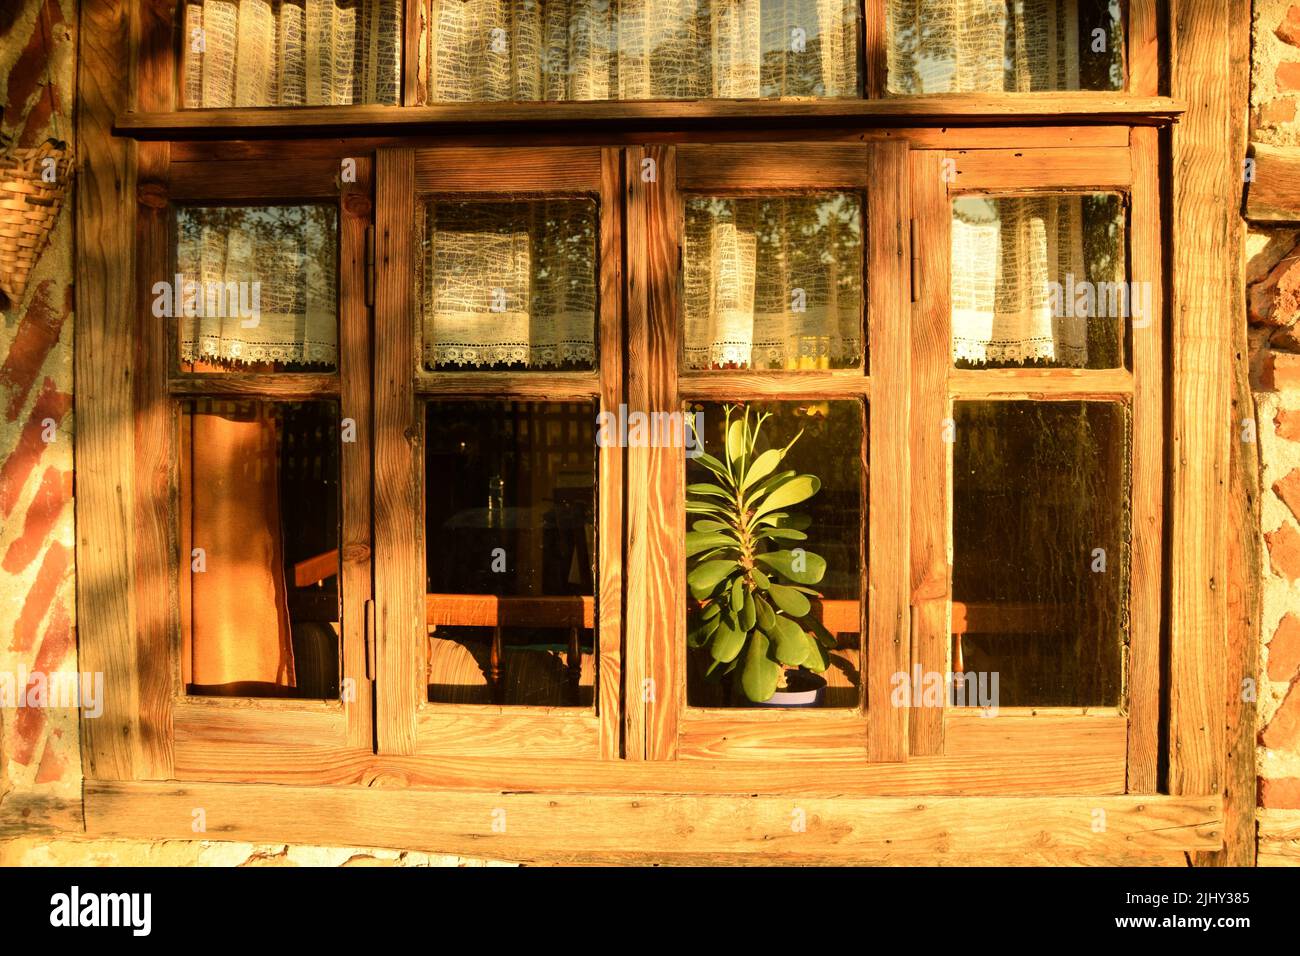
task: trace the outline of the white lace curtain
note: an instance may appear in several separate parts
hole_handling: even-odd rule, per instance
[[[182,289],[174,310],[180,330],[181,361],[228,364],[277,363],[337,365],[336,245],[336,210],[321,206],[182,208],[177,215],[176,271],[190,288]],[[256,303],[256,315],[245,308]]]
[[[627,100],[681,98],[745,98],[797,96],[854,97],[858,90],[857,0],[473,0],[432,0],[432,29],[429,49],[432,99],[443,101]]]
[[[467,366],[518,365],[537,367],[594,364],[596,312],[596,205],[586,200],[549,200],[533,202],[426,202],[424,209],[423,279],[424,359],[427,368]]]
[[[401,80],[401,0],[192,0],[185,6],[185,46],[184,105],[188,108],[299,105],[398,104]]]
[[[684,259],[685,364],[691,368],[735,367],[770,369],[810,369],[852,366],[862,359],[862,284],[861,202],[851,194],[763,199],[692,199],[687,201]]]
[[[957,200],[952,223],[952,307],[954,360],[971,363],[1000,365],[1045,362],[1058,366],[1085,367],[1088,361],[1088,317],[1065,315],[1063,309],[1053,307],[1052,282],[1063,292],[1071,283],[1089,280],[1083,241],[1083,198],[1079,196],[1033,196]]]
[[[888,76],[890,92],[912,94],[1009,91],[1018,92],[1080,89],[1080,21],[1078,0],[889,0]]]

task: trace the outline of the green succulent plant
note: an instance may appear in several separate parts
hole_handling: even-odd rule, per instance
[[[826,670],[835,640],[812,615],[811,597],[822,596],[810,586],[820,583],[827,569],[824,558],[801,547],[812,519],[791,509],[818,493],[821,482],[816,476],[780,468],[787,454],[802,434],[802,430],[783,448],[758,451],[760,431],[770,413],[751,414],[749,407],[724,406],[724,447],[721,459],[703,452],[702,437],[696,433],[697,461],[718,480],[688,484],[685,511],[695,518],[685,539],[688,564],[687,584],[694,600],[688,619],[688,644],[708,660],[706,676],[717,679],[739,669],[740,689],[751,702],[766,702],[785,681],[786,670],[802,667],[818,673]]]

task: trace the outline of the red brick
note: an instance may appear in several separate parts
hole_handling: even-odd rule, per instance
[[[1284,523],[1279,529],[1265,535],[1271,565],[1275,573],[1282,575],[1293,582],[1300,578],[1300,534],[1289,524]]]
[[[72,494],[72,474],[49,466],[44,472],[40,486],[25,516],[22,534],[11,545],[5,554],[0,566],[12,575],[21,572],[36,558]]]
[[[1281,621],[1268,644],[1268,676],[1271,681],[1290,682],[1300,670],[1300,619],[1293,614],[1287,614]]]
[[[1300,390],[1300,355],[1282,352],[1272,351],[1265,355],[1261,371],[1260,384],[1263,390],[1271,391]]]
[[[7,421],[13,422],[17,419],[48,355],[58,341],[63,324],[72,307],[72,286],[67,286],[64,291],[64,302],[61,309],[52,308],[49,299],[51,280],[44,280],[36,288],[29,305],[16,330],[9,353],[0,367],[0,390],[8,391],[8,402],[5,413]]]
[[[14,127],[23,119],[24,125],[19,137],[18,146],[33,146],[43,138],[40,134],[48,123],[51,95],[58,101],[58,90],[48,90],[49,65],[47,49],[67,33],[53,28],[64,22],[58,0],[46,0],[26,45],[11,70],[8,78],[7,99],[3,119],[5,127]]]
[[[1280,39],[1289,44],[1300,48],[1300,6],[1292,5],[1288,10],[1284,19],[1275,31],[1275,35]]]
[[[1261,108],[1259,114],[1260,124],[1264,126],[1278,126],[1291,123],[1296,119],[1297,111],[1297,101],[1292,98],[1278,98],[1270,101]]]
[[[7,517],[12,511],[20,497],[27,478],[37,464],[46,447],[46,443],[42,440],[43,421],[48,418],[60,423],[71,407],[71,398],[68,394],[58,391],[53,380],[47,377],[14,449],[0,467],[0,517]]]
[[[1300,687],[1300,683],[1293,683],[1290,688],[1280,707],[1261,734],[1261,743],[1269,749],[1289,750],[1300,749]]]
[[[37,631],[57,593],[69,564],[69,550],[63,545],[56,542],[50,545],[35,580],[26,595],[23,606],[13,627],[13,639],[9,649],[16,651],[27,651],[34,645]]]
[[[1274,418],[1277,436],[1286,440],[1293,441],[1300,440],[1300,411],[1279,409]]]
[[[1276,81],[1279,92],[1287,92],[1300,90],[1300,63],[1283,63],[1278,66],[1276,74]]]
[[[1251,286],[1249,298],[1249,317],[1252,322],[1277,327],[1290,327],[1300,321],[1300,248],[1296,248],[1279,260],[1263,280]]]
[[[1281,780],[1265,779],[1260,779],[1259,796],[1259,802],[1261,806],[1270,809],[1300,809],[1300,778],[1286,778]]]
[[[1283,478],[1273,484],[1273,490],[1296,518],[1300,521],[1300,469],[1294,469]]]

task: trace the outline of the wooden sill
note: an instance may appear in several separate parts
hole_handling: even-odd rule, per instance
[[[499,127],[553,127],[566,124],[591,123],[638,129],[718,128],[729,125],[807,126],[832,121],[877,125],[1018,124],[1118,123],[1124,125],[1164,125],[1176,120],[1185,106],[1169,98],[1094,92],[1065,93],[969,94],[875,99],[789,100],[496,103],[454,103],[410,107],[388,106],[282,107],[187,110],[168,112],[125,112],[116,117],[115,132],[141,140],[223,139],[244,137],[338,135],[357,137]]]
[[[338,846],[368,846],[423,850],[499,860],[602,863],[675,862],[816,863],[977,862],[991,854],[1032,854],[1032,862],[1116,863],[1122,860],[1179,863],[1181,853],[1222,848],[1222,796],[888,797],[800,797],[760,795],[550,792],[540,793],[86,780],[85,791],[86,832],[97,837],[192,839],[192,809],[205,808],[208,839]],[[804,832],[791,827],[793,809],[803,810]],[[1105,812],[1104,832],[1093,832],[1098,809]]]

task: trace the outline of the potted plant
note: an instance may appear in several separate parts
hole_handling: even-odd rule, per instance
[[[724,406],[724,447],[721,459],[703,452],[702,436],[696,434],[697,462],[717,480],[688,484],[685,510],[694,519],[685,541],[688,564],[687,582],[693,600],[688,623],[688,645],[704,658],[707,678],[717,679],[738,673],[733,689],[755,704],[809,706],[819,702],[826,682],[816,675],[826,671],[835,640],[812,615],[811,597],[822,596],[810,586],[820,583],[827,567],[824,558],[803,548],[811,518],[792,509],[818,493],[821,481],[815,476],[780,467],[802,430],[784,447],[759,451],[760,432],[770,413],[751,415],[749,407]]]

